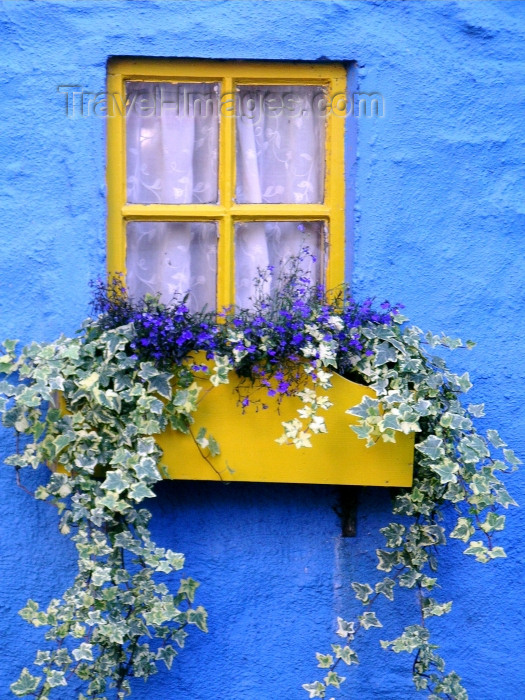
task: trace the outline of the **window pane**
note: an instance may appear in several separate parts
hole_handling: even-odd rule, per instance
[[[241,203],[322,203],[324,199],[325,157],[325,137],[324,90],[319,86],[288,86],[240,86],[237,91],[236,111],[236,149],[237,169],[236,202]]]
[[[137,298],[147,293],[160,294],[162,302],[167,303],[177,294],[182,296],[189,292],[188,305],[191,311],[199,311],[206,305],[208,309],[215,309],[216,303],[217,233],[217,222],[144,222],[134,221],[127,224],[127,285],[131,296]]]
[[[312,284],[323,282],[323,259],[324,223],[320,221],[307,222],[272,221],[270,222],[256,222],[238,223],[235,228],[235,278],[236,284],[235,303],[244,308],[251,308],[250,300],[254,291],[254,281],[259,270],[272,265],[274,277],[291,256],[301,256],[302,260],[301,267],[310,278]],[[266,291],[271,294],[271,283]]]
[[[127,201],[131,203],[160,204],[217,203],[218,199],[218,149],[219,129],[218,108],[219,84],[196,83],[178,84],[163,82],[127,82],[126,154],[127,170]]]

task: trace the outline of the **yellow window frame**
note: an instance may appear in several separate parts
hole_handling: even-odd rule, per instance
[[[217,308],[227,306],[234,302],[235,272],[234,226],[236,222],[284,220],[325,222],[328,235],[325,245],[325,283],[328,290],[344,282],[345,259],[344,252],[344,141],[346,72],[343,66],[330,64],[209,61],[189,61],[165,59],[114,59],[109,63],[108,80],[108,273],[125,272],[126,254],[126,225],[128,221],[217,221],[219,229]],[[126,80],[161,82],[213,82],[221,84],[221,95],[234,95],[235,85],[318,85],[324,87],[330,109],[326,116],[325,173],[325,196],[322,204],[235,204],[235,119],[222,116],[220,120],[219,179],[219,204],[130,204],[126,202],[125,85]],[[282,434],[282,421],[296,416],[301,403],[297,397],[288,399],[280,407],[272,397],[264,400],[270,407],[268,411],[244,415],[231,385],[221,385],[206,393],[200,403],[195,430],[202,425],[215,436],[221,447],[221,455],[204,459],[200,449],[190,437],[169,428],[156,438],[163,451],[163,467],[168,478],[181,479],[333,484],[359,484],[381,486],[408,486],[412,483],[413,435],[399,435],[395,444],[379,442],[369,449],[348,427],[350,420],[341,408],[358,404],[363,396],[375,394],[371,389],[355,384],[335,374],[332,379],[331,398],[334,404],[326,417],[329,435],[319,437],[314,450],[299,450],[279,445],[274,440]],[[250,443],[252,457],[247,460],[245,446]],[[245,439],[239,441],[239,426]]]
[[[346,72],[343,66],[330,64],[178,60],[177,59],[111,59],[108,69],[107,187],[108,191],[107,266],[109,275],[126,272],[126,225],[128,221],[218,221],[217,309],[234,303],[235,271],[234,228],[236,222],[261,221],[323,221],[329,238],[324,242],[325,268],[324,282],[328,290],[344,283],[345,261],[344,211],[344,143]],[[159,82],[215,82],[221,85],[221,95],[234,95],[236,85],[320,85],[326,92],[327,105],[325,159],[325,196],[322,204],[239,204],[235,203],[235,118],[221,114],[219,128],[219,204],[128,204],[126,196],[126,161],[125,84],[127,80]]]

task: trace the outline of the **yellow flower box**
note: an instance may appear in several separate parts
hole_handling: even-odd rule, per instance
[[[269,408],[265,409],[250,406],[243,411],[232,372],[229,384],[222,384],[202,393],[192,430],[195,437],[202,427],[219,443],[221,453],[212,458],[207,448],[200,450],[192,436],[169,429],[155,438],[164,453],[162,463],[166,466],[168,478],[194,480],[221,480],[229,482],[267,482],[408,487],[412,484],[414,445],[414,435],[396,434],[396,443],[379,441],[371,447],[366,447],[366,441],[359,438],[349,426],[357,423],[357,418],[345,413],[346,409],[359,404],[364,395],[375,396],[374,390],[333,374],[331,389],[319,392],[328,394],[333,406],[320,412],[325,419],[328,432],[312,435],[312,448],[281,445],[275,441],[283,434],[282,422],[298,417],[297,409],[305,406],[297,397],[284,397],[280,405],[276,398],[268,398],[262,389],[260,397]],[[206,380],[206,388],[212,386]]]

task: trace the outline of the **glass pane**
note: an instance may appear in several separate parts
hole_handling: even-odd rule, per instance
[[[324,90],[319,86],[240,86],[237,91],[236,146],[237,178],[236,199],[237,203],[323,203],[324,197],[326,125],[323,106]]]
[[[269,222],[249,222],[236,224],[235,231],[235,303],[242,308],[250,308],[252,305],[250,300],[254,292],[254,282],[259,270],[263,270],[269,266],[273,267],[273,278],[291,256],[301,256],[302,260],[301,267],[314,285],[323,281],[323,255],[324,223],[320,221],[307,222],[271,221]],[[268,293],[272,293],[272,282],[264,289]]]
[[[205,83],[127,82],[126,152],[127,174],[127,202],[149,204],[156,203],[168,204],[213,203],[218,202],[218,154],[219,124],[218,111],[219,85]]]
[[[131,296],[137,298],[147,293],[161,294],[161,300],[165,303],[170,302],[175,295],[184,295],[189,291],[188,304],[191,311],[201,310],[205,305],[211,310],[216,308],[217,240],[217,222],[172,222],[134,221],[127,224],[127,252],[126,256],[127,276],[127,285]]]

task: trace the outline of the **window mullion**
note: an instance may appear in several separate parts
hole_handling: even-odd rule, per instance
[[[271,220],[294,220],[325,219],[330,215],[330,208],[323,204],[243,204],[232,206],[231,213],[236,219]]]
[[[226,76],[222,81],[222,92],[220,104],[220,146],[219,169],[219,202],[229,210],[232,205],[234,200],[235,182],[235,173],[234,168],[235,160],[235,133],[234,102],[235,98],[233,81],[230,76]]]
[[[219,224],[218,257],[217,262],[219,274],[217,276],[217,308],[219,310],[232,304],[234,300],[234,260],[233,256],[234,246],[233,236],[234,237],[232,216],[226,215],[220,219]]]
[[[220,103],[220,143],[219,166],[219,201],[224,214],[219,223],[218,258],[217,262],[220,273],[217,278],[218,282],[217,293],[217,308],[220,309],[233,303],[234,297],[234,257],[233,224],[230,213],[233,203],[235,187],[235,122],[234,113],[235,105],[234,82],[230,73],[223,77],[221,85],[222,93]]]
[[[215,205],[189,204],[185,205],[169,205],[157,204],[153,205],[131,204],[127,204],[122,207],[122,216],[126,219],[151,220],[174,220],[188,221],[211,220],[216,220],[223,216],[226,212],[225,208],[221,206]]]

